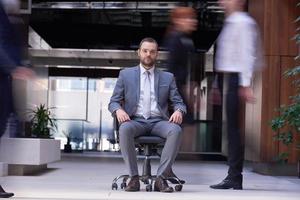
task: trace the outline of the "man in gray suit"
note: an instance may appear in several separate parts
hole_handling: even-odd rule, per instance
[[[116,116],[120,124],[119,130],[120,144],[121,151],[126,165],[128,168],[131,179],[124,191],[139,191],[140,187],[134,140],[135,137],[142,135],[149,131],[152,134],[166,139],[157,173],[157,178],[154,185],[154,190],[164,192],[173,192],[173,188],[169,187],[165,178],[170,170],[178,152],[181,140],[182,130],[180,126],[183,116],[186,112],[186,107],[177,89],[173,74],[161,71],[155,68],[155,64],[158,54],[158,44],[153,38],[146,38],[141,41],[138,51],[140,62],[139,66],[125,69],[120,72],[114,91],[109,104],[109,111]],[[169,101],[174,111],[170,117],[168,110],[169,108]]]

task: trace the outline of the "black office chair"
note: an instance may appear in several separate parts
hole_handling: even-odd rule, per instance
[[[165,139],[158,136],[144,135],[135,138],[135,142],[136,146],[139,151],[139,152],[143,152],[144,157],[143,171],[141,176],[139,176],[140,181],[142,181],[145,185],[146,183],[146,191],[150,192],[152,189],[153,182],[156,178],[156,176],[151,175],[151,156],[156,155],[161,156],[158,152],[159,149],[162,148],[165,142]],[[127,180],[128,180],[130,176],[128,175],[122,175],[115,177],[112,183],[112,190],[117,190],[118,186],[117,181],[122,178],[122,182],[119,188],[124,189],[127,185]],[[173,176],[171,177],[167,177],[167,180],[172,183],[175,184],[175,191],[181,191],[183,186],[185,182],[184,180],[180,180],[177,176]],[[116,117],[114,117],[114,139],[110,139],[111,144],[112,143],[119,143],[119,126],[118,121]]]

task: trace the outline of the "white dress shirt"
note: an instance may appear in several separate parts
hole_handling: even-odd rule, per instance
[[[252,75],[254,70],[257,66],[259,57],[262,52],[258,52],[259,40],[259,36],[256,23],[247,13],[243,12],[234,12],[225,19],[225,23],[217,42],[216,65],[216,70],[220,72],[234,72],[239,73],[239,85],[244,87],[252,85],[251,84]]]
[[[148,70],[150,73],[151,91],[151,112],[150,117],[160,117],[162,116],[159,110],[157,105],[157,101],[155,96],[154,79],[155,79],[154,75],[154,71],[155,67],[153,67],[149,70]],[[138,104],[137,109],[135,115],[136,116],[140,117],[143,116],[143,108],[144,102],[143,104],[144,94],[144,87],[145,83],[144,82],[146,74],[146,70],[140,63],[140,95]]]

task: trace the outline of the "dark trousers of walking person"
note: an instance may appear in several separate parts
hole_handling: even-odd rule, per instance
[[[240,126],[240,114],[242,102],[239,96],[239,73],[229,73],[224,75],[227,80],[227,87],[228,87],[226,95],[226,110],[227,124],[228,146],[228,164],[229,166],[227,179],[236,181],[242,183],[242,175],[244,156],[244,138],[241,131]]]
[[[13,112],[13,108],[12,91],[12,81],[10,76],[9,75],[0,73],[0,95],[1,93],[0,100],[0,137],[4,134],[6,127],[8,118],[10,113]]]
[[[0,119],[0,138],[4,133],[6,129],[7,122],[9,115],[10,112],[13,111],[12,92],[12,84],[11,77],[5,74],[0,73]],[[9,193],[4,190],[0,184],[0,198],[8,198],[13,196],[14,195],[13,193]]]

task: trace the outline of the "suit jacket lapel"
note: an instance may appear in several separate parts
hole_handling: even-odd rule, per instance
[[[135,78],[135,83],[137,84],[136,99],[137,104],[139,102],[140,92],[140,68],[138,65],[135,70],[135,75],[134,80]]]

